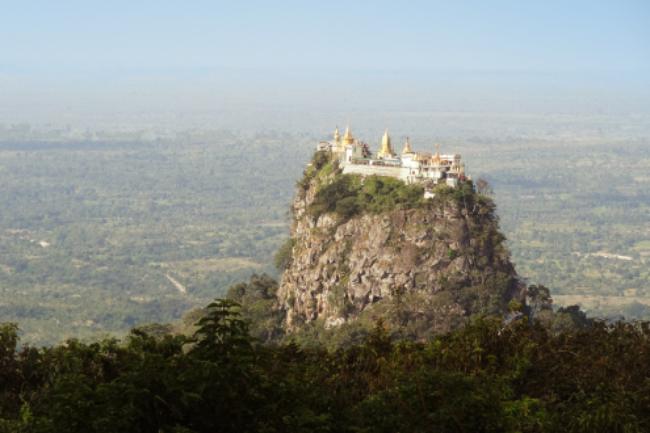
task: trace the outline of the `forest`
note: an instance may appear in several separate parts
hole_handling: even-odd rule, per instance
[[[320,345],[301,345],[290,339],[268,345],[251,336],[250,323],[240,315],[240,306],[231,299],[217,299],[205,308],[191,335],[170,333],[164,325],[133,328],[124,339],[107,338],[89,344],[72,339],[58,346],[40,348],[19,344],[15,324],[0,326],[0,432],[136,433],[263,432],[526,432],[625,433],[646,432],[650,427],[650,383],[647,378],[647,367],[650,363],[650,327],[648,323],[578,321],[561,331],[555,331],[529,316],[505,324],[501,317],[477,316],[468,325],[452,333],[421,342],[391,338],[380,320],[361,341],[329,350]]]

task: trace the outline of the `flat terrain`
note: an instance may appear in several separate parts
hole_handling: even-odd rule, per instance
[[[0,127],[0,321],[18,321],[25,343],[50,344],[71,336],[86,338],[105,333],[120,333],[139,323],[169,321],[221,294],[231,284],[255,272],[272,272],[272,254],[288,234],[288,210],[295,184],[316,142],[330,133],[316,121],[308,128],[288,127],[260,132],[201,129],[167,134],[162,138],[139,133],[112,136],[69,137],[10,126]],[[650,119],[645,116],[492,115],[456,113],[386,113],[359,119],[361,136],[369,141],[380,136],[387,121],[400,126],[392,134],[397,149],[408,133],[416,150],[433,150],[435,141],[443,144],[443,151],[461,152],[473,177],[485,177],[492,185],[502,225],[520,275],[551,288],[558,304],[580,303],[590,314],[650,318]]]
[[[0,144],[0,288],[0,321],[17,321],[25,333],[24,340],[33,343],[49,343],[68,336],[87,337],[100,333],[119,332],[139,323],[175,320],[190,308],[205,304],[233,283],[246,278],[253,272],[272,272],[272,255],[286,235],[288,202],[293,190],[294,172],[268,169],[282,165],[270,155],[260,160],[265,151],[246,140],[218,137],[206,144],[197,140],[164,143],[123,142],[9,143]],[[276,139],[270,138],[256,141],[262,146],[280,147]]]

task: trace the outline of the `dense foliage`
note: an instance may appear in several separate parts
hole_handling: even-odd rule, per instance
[[[242,316],[250,325],[249,331],[252,337],[258,341],[265,342],[279,341],[283,337],[284,333],[282,326],[284,315],[282,311],[278,309],[278,301],[276,294],[278,288],[278,284],[276,280],[265,274],[261,275],[253,274],[248,282],[241,282],[234,285],[229,288],[227,294],[227,299],[235,302],[242,307],[240,311]]]
[[[547,328],[523,319],[504,325],[501,320],[484,317],[455,332],[423,343],[390,340],[381,323],[359,344],[332,352],[319,347],[301,347],[291,343],[275,346],[259,345],[251,338],[234,302],[218,300],[208,307],[192,338],[134,328],[123,342],[112,339],[86,345],[74,340],[52,348],[17,347],[16,326],[7,323],[0,330],[0,431],[10,433],[178,432],[460,432],[641,432],[650,430],[650,381],[647,368],[650,363],[650,327],[646,324],[617,323],[612,325],[597,322],[585,329],[551,333]]]
[[[339,175],[334,178],[332,182],[325,185],[318,190],[309,210],[312,215],[317,216],[327,212],[335,212],[344,219],[366,212],[378,213],[400,208],[412,208],[419,207],[423,202],[423,187],[414,185],[407,185],[400,180],[387,177],[371,176],[364,179],[356,175]]]

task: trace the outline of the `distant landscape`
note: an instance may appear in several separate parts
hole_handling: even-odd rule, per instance
[[[271,257],[288,235],[288,207],[296,183],[317,142],[329,136],[338,117],[331,113],[314,122],[307,116],[295,125],[268,121],[265,128],[251,126],[251,120],[227,128],[218,122],[176,131],[150,126],[121,130],[0,124],[0,261],[0,322],[17,321],[23,333],[22,341],[31,344],[54,344],[68,337],[92,338],[107,334],[119,335],[138,324],[179,320],[183,314],[226,292],[228,286],[258,272],[278,276]],[[489,180],[518,273],[530,282],[548,285],[557,305],[579,304],[591,317],[650,318],[650,117],[638,115],[521,115],[469,113],[400,113],[357,116],[351,125],[356,134],[376,146],[379,137],[365,135],[391,125],[397,149],[407,134],[418,149],[431,150],[440,142],[443,152],[461,152],[471,176]]]

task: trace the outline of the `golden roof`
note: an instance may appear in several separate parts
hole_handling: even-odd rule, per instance
[[[409,137],[406,138],[406,139],[402,153],[403,154],[412,154],[413,152],[410,143]]]
[[[343,141],[344,144],[353,144],[354,140],[350,132],[350,130],[349,126],[347,126],[344,134]]]
[[[438,144],[436,144],[436,152],[431,159],[432,162],[440,164],[439,163],[441,162],[440,149],[440,145]]]
[[[382,139],[381,147],[378,153],[379,158],[380,157],[390,157],[394,156],[394,153],[392,149],[391,144],[390,138],[388,134],[388,130],[386,129]]]

